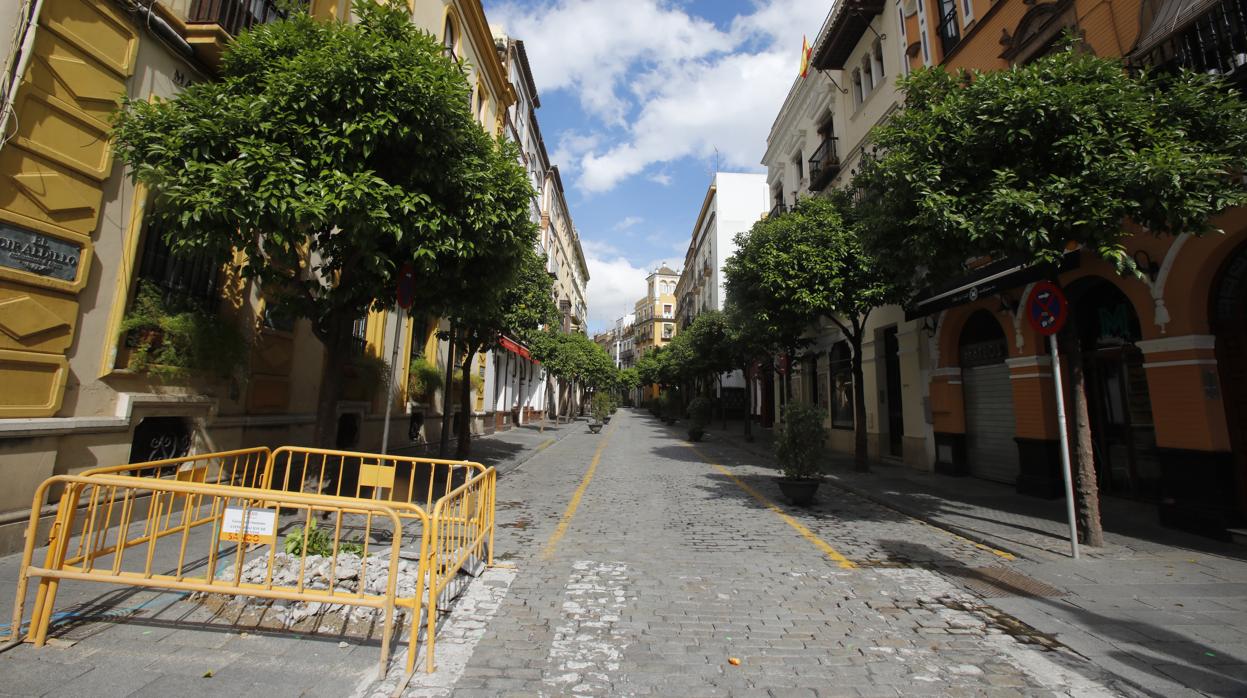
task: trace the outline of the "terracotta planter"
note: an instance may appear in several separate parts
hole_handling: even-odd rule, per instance
[[[778,482],[779,488],[790,503],[799,506],[807,506],[813,503],[817,491],[821,482],[819,478],[797,478],[779,477]]]

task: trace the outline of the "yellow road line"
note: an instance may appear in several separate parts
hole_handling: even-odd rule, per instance
[[[596,450],[579,486],[574,493],[565,512],[555,530],[551,535],[543,551],[541,558],[545,560],[551,559],[560,540],[564,537],[580,503],[582,497],[594,475],[602,454],[616,425],[612,425],[602,436],[602,440]]]
[[[733,474],[724,466],[710,461],[695,448],[690,446],[702,460],[709,464],[764,506],[773,512],[840,567],[846,569],[855,569],[857,565],[842,555],[830,545],[751,486]]]
[[[534,454],[543,450],[556,442],[556,438],[550,438],[537,446],[534,450]]]

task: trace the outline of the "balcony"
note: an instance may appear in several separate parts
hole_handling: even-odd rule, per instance
[[[942,59],[946,59],[960,42],[961,38],[957,17],[957,13],[955,5],[951,5],[940,21],[939,28],[939,35],[941,43]]]
[[[192,0],[186,22],[186,40],[193,48],[197,57],[211,68],[216,69],[227,44],[234,37],[255,25],[283,19],[288,15],[288,7],[308,5],[307,0],[286,3],[275,0]]]
[[[1176,71],[1181,68],[1225,77],[1241,86],[1247,79],[1247,0],[1223,0],[1211,3],[1186,3],[1171,1],[1153,3],[1155,15],[1132,57],[1133,61],[1165,71]]]
[[[781,201],[776,202],[772,209],[768,212],[768,217],[775,217],[781,215],[787,211],[788,207]]]
[[[815,192],[823,190],[839,172],[841,168],[836,149],[836,137],[826,137],[810,157],[809,162],[810,183],[809,190]]]
[[[842,0],[833,7],[833,15],[827,30],[821,41],[816,40],[811,65],[818,70],[842,70],[861,37],[865,34],[874,18],[884,10],[886,4],[881,0]]]

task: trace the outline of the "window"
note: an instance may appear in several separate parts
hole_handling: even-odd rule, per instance
[[[795,168],[797,182],[801,181],[804,177],[804,171],[802,154],[799,150],[794,157],[793,164]]]
[[[960,42],[960,29],[958,25],[956,7],[953,0],[939,0],[940,17],[938,30],[941,42],[942,58],[946,58]]]
[[[878,38],[874,44],[872,58],[873,73],[875,77],[875,86],[883,83],[886,76],[883,56],[882,41]]]
[[[864,99],[863,84],[862,77],[860,69],[854,69],[852,75],[854,106],[855,108],[860,107]]]
[[[967,26],[974,20],[973,0],[962,0],[962,6],[964,18],[964,22]]]
[[[672,304],[663,304],[663,318],[674,318],[673,308]]]
[[[831,410],[833,428],[852,429],[854,424],[852,360],[848,342],[842,341],[834,345],[830,353]]]
[[[872,59],[870,55],[862,57],[862,73],[861,78],[863,98],[867,96],[872,92],[876,82],[872,65]]]
[[[445,22],[442,45],[443,45],[443,54],[448,57],[456,60],[458,57],[454,23],[450,16],[448,15]]]
[[[927,67],[931,65],[931,56],[929,44],[926,11],[926,0],[917,0],[920,40],[924,63]]]
[[[910,64],[907,52],[908,39],[906,25],[906,17],[904,7],[904,0],[897,0],[896,7],[898,13],[899,25],[899,29],[901,41],[897,42],[900,52],[900,62],[902,75],[908,75],[910,71]]]
[[[351,350],[358,355],[362,355],[365,353],[367,344],[367,335],[368,317],[366,315],[355,320],[352,325],[351,332]]]
[[[674,323],[663,323],[662,333],[663,339],[669,339],[673,338],[674,334]]]
[[[155,221],[149,221],[144,236],[139,266],[138,278],[142,282],[156,287],[167,301],[176,301],[190,304],[205,310],[213,310],[220,299],[219,272],[221,260],[205,252],[175,252],[166,242],[163,229]]]

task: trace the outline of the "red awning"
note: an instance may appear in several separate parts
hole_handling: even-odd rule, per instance
[[[532,360],[529,350],[517,342],[504,336],[500,338],[500,343],[503,349],[509,351],[529,360]]]

